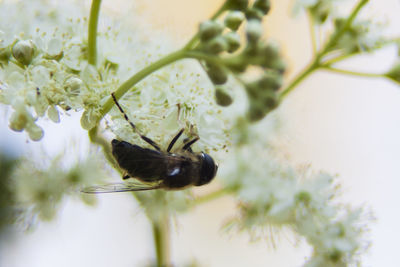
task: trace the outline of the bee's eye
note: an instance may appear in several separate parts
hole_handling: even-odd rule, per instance
[[[200,176],[199,180],[195,183],[196,186],[200,186],[208,183],[215,177],[218,167],[214,162],[214,161],[210,155],[203,153],[201,153],[200,156],[202,164],[201,165]]]

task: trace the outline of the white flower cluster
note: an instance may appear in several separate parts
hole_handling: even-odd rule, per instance
[[[10,118],[10,128],[16,131],[26,130],[32,140],[40,140],[43,135],[43,130],[37,123],[37,118],[46,116],[56,123],[60,121],[59,113],[61,108],[66,111],[72,109],[77,110],[85,107],[98,106],[103,92],[93,93],[93,87],[104,87],[105,83],[95,76],[85,60],[85,37],[82,33],[86,32],[87,26],[86,19],[71,18],[83,11],[73,13],[69,8],[62,8],[46,1],[25,1],[16,3],[1,3],[0,16],[0,50],[2,54],[0,61],[1,70],[0,75],[0,102],[12,106],[14,111]],[[12,16],[19,17],[15,14],[23,14],[30,17],[19,20],[12,19]],[[26,24],[27,20],[35,23]],[[13,22],[11,27],[9,27],[11,19]]]
[[[238,195],[240,214],[231,223],[241,230],[248,230],[253,238],[266,238],[264,229],[273,226],[277,228],[282,227],[290,228],[295,233],[305,238],[308,243],[313,247],[313,254],[304,266],[346,266],[357,261],[357,255],[367,247],[362,238],[366,228],[360,224],[362,213],[360,209],[350,209],[334,203],[334,199],[337,189],[333,177],[324,173],[313,174],[308,171],[299,171],[284,165],[273,158],[267,148],[261,144],[253,144],[251,145],[243,145],[234,150],[232,156],[222,167],[221,171],[224,185]]]
[[[17,5],[2,3],[0,14],[0,49],[2,53],[0,60],[0,102],[12,106],[14,111],[10,118],[10,128],[17,131],[26,130],[32,140],[42,139],[43,131],[38,124],[38,118],[46,116],[55,122],[60,121],[59,111],[78,110],[86,109],[89,118],[98,117],[101,106],[123,81],[173,50],[166,38],[150,39],[147,28],[124,29],[114,23],[108,22],[103,23],[98,35],[98,68],[88,64],[86,58],[87,45],[86,41],[87,21],[82,10],[69,13],[67,8],[60,8],[59,3],[41,0],[21,2]],[[151,132],[152,138],[163,144],[182,127],[188,129],[187,134],[197,134],[201,138],[197,145],[216,150],[226,145],[225,123],[221,116],[214,116],[222,112],[215,103],[211,84],[204,75],[200,75],[203,71],[197,63],[192,60],[186,60],[168,66],[149,76],[121,99],[121,103],[128,115],[143,133]],[[111,111],[113,123],[111,129],[119,138],[130,141],[136,137],[117,109]],[[10,11],[13,7],[22,13],[33,14],[29,21],[40,21],[39,26],[22,23],[10,29],[6,27],[10,18],[5,12],[12,14],[17,11]],[[45,5],[48,13],[42,11]]]
[[[10,181],[7,181],[13,197],[13,202],[10,207],[15,210],[15,220],[21,221],[23,227],[28,227],[35,224],[36,218],[43,220],[51,220],[56,214],[65,196],[68,195],[77,197],[85,203],[93,206],[96,202],[96,198],[92,195],[78,193],[82,185],[87,185],[99,182],[104,179],[107,174],[104,167],[104,162],[101,161],[93,154],[85,160],[79,160],[71,165],[64,162],[64,153],[62,153],[49,162],[39,162],[30,158],[26,157],[18,159],[17,165],[10,175]]]
[[[162,146],[166,146],[179,129],[185,128],[187,136],[194,135],[198,135],[200,139],[197,145],[206,151],[211,149],[217,150],[227,145],[228,139],[225,123],[221,109],[215,103],[212,86],[205,75],[200,75],[201,69],[198,64],[190,60],[175,63],[160,70],[135,87],[135,89],[125,95],[121,101],[119,101],[131,121],[136,124],[139,130]],[[116,135],[123,140],[138,143],[144,142],[135,134],[130,126],[121,115],[120,111],[116,107],[109,113],[112,117],[113,121],[111,128]]]

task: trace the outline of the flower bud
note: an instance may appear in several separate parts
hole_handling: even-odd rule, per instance
[[[0,62],[8,62],[11,56],[11,52],[9,47],[3,47],[1,48],[0,49]]]
[[[236,10],[245,10],[247,8],[248,4],[248,0],[227,0],[226,4],[227,8],[227,9]]]
[[[240,36],[235,32],[230,32],[226,34],[222,37],[226,40],[227,46],[228,44],[227,52],[232,53],[236,51],[240,46]]]
[[[262,26],[259,20],[252,19],[247,23],[246,35],[249,43],[255,43],[258,41],[262,34]]]
[[[206,67],[207,69],[207,73],[211,81],[216,85],[220,85],[226,83],[228,76],[225,70],[221,67],[217,65],[208,63]]]
[[[80,121],[82,128],[86,130],[90,130],[96,126],[99,119],[99,116],[92,110],[85,110],[83,113]]]
[[[231,11],[233,12],[229,12],[225,18],[224,22],[226,26],[227,27],[233,31],[236,31],[239,27],[245,18],[244,14],[242,12],[238,11]]]
[[[263,77],[258,80],[257,83],[258,87],[263,90],[269,90],[276,91],[282,86],[283,82],[282,75],[279,74],[275,72],[268,72],[264,73]]]
[[[221,34],[223,30],[223,26],[217,22],[212,20],[209,20],[202,22],[199,27],[199,33],[201,41],[204,42],[209,40]]]
[[[36,141],[38,141],[43,137],[44,133],[43,129],[37,125],[33,122],[31,122],[25,129],[28,133],[31,140]]]
[[[218,54],[227,50],[228,50],[229,46],[227,41],[224,37],[220,36],[213,38],[214,39],[208,41],[204,46],[204,50],[207,52],[214,54]]]
[[[12,54],[15,59],[19,62],[24,65],[29,65],[31,62],[33,58],[34,54],[34,46],[32,42],[27,40],[23,40],[19,41],[15,44],[14,45],[12,49]]]
[[[261,21],[264,15],[264,14],[261,10],[251,7],[253,8],[248,8],[245,13],[247,20],[254,20]]]
[[[270,0],[256,0],[253,5],[253,7],[263,12],[264,16],[265,15],[270,11],[271,5]]]
[[[12,114],[10,119],[10,123],[9,127],[14,131],[21,131],[25,128],[28,123],[29,120],[28,115],[26,112],[17,110]]]
[[[248,63],[245,56],[244,58],[242,55],[240,55],[227,59],[225,59],[225,64],[231,71],[240,73],[245,71],[248,65]]]
[[[75,94],[79,94],[80,90],[81,87],[83,83],[81,79],[74,77],[70,77],[65,83],[64,89],[68,92],[71,93]]]
[[[215,95],[216,103],[221,106],[225,107],[231,105],[233,101],[232,97],[221,87],[217,87],[215,91]]]
[[[53,122],[58,123],[60,122],[60,118],[59,113],[57,109],[54,105],[51,105],[47,111],[47,115]]]

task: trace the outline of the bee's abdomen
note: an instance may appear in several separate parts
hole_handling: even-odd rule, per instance
[[[112,153],[117,161],[120,167],[126,171],[130,176],[148,182],[160,180],[165,175],[166,169],[166,164],[162,152],[137,146],[124,141],[119,141],[114,139],[112,142]]]

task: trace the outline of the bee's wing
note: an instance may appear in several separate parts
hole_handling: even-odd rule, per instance
[[[130,182],[126,182],[124,183],[112,183],[100,185],[89,186],[82,189],[81,192],[84,193],[94,194],[101,193],[127,192],[132,191],[141,191],[157,189],[163,188],[162,187],[160,183],[154,184],[149,184]]]

